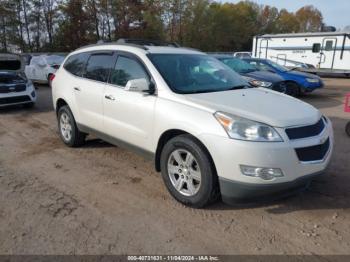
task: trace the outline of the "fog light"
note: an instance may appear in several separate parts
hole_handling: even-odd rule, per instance
[[[265,180],[271,180],[277,177],[282,177],[283,175],[283,173],[281,169],[277,168],[271,168],[257,167],[241,165],[240,167],[243,175],[254,177],[258,177]]]
[[[32,91],[31,95],[34,99],[36,95],[35,91]]]

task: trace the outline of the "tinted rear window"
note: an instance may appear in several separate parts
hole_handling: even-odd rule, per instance
[[[0,61],[0,70],[19,70],[21,67],[21,62],[17,60],[7,60],[5,61]]]
[[[115,60],[113,54],[114,53],[105,53],[103,54],[93,54],[89,59],[86,67],[86,71],[84,77],[90,79],[103,82],[107,82],[109,74],[111,70],[114,65]]]
[[[84,72],[85,66],[89,56],[89,53],[82,53],[74,55],[73,55],[68,58],[64,65],[64,67],[66,70],[74,75],[78,76],[82,76],[83,72]]]

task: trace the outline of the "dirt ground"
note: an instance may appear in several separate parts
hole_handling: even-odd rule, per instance
[[[50,89],[39,85],[37,106],[30,110],[19,108],[0,110],[0,254],[226,254],[350,254],[350,138],[344,133],[344,126],[350,119],[350,115],[343,112],[344,93],[350,92],[350,79],[326,80],[327,87],[312,94],[306,95],[302,99],[316,106],[333,121],[336,141],[333,159],[325,175],[314,182],[309,190],[287,199],[256,205],[228,206],[220,202],[202,210],[187,208],[176,202],[167,192],[159,174],[154,171],[152,164],[135,154],[95,139],[90,140],[83,148],[73,149],[64,146],[57,135],[56,120],[51,104]]]

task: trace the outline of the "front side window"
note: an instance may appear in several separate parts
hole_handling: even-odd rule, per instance
[[[64,65],[65,70],[66,70],[72,74],[78,76],[82,76],[83,72],[84,72],[85,66],[89,56],[89,53],[82,53],[74,55],[73,55],[68,58]],[[33,57],[32,61],[34,59]]]
[[[148,56],[169,86],[175,93],[187,94],[196,93],[214,92],[223,91],[241,88],[248,86],[248,83],[240,76],[224,64],[219,61],[218,60],[207,55],[197,54],[149,54]]]
[[[103,53],[99,54],[92,54],[89,59],[86,66],[86,71],[84,77],[90,79],[102,82],[107,82],[109,74],[113,66],[114,62],[114,60],[113,53]]]
[[[149,77],[142,65],[137,61],[131,58],[123,56],[119,56],[117,60],[117,62],[114,68],[111,73],[110,82],[111,84],[119,86],[125,87],[128,81],[130,80],[141,79],[145,79],[149,82]]]

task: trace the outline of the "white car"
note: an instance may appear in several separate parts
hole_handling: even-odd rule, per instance
[[[27,79],[24,73],[23,67],[23,63],[20,56],[13,54],[0,54],[0,108],[2,107],[14,105],[23,105],[27,107],[33,107],[36,101],[36,94],[35,89],[31,81]]]
[[[154,160],[155,169],[161,172],[165,185],[173,197],[182,203],[194,207],[202,207],[221,197],[227,203],[241,199],[272,194],[306,186],[310,180],[324,171],[330,160],[333,148],[333,131],[331,121],[312,106],[294,98],[263,88],[250,88],[247,82],[221,62],[203,53],[189,49],[165,46],[148,46],[116,42],[90,46],[79,49],[69,55],[53,80],[53,103],[56,111],[60,136],[64,143],[72,147],[82,146],[87,135],[92,134],[113,144],[133,149]]]
[[[41,55],[39,56],[35,56],[31,58],[30,63],[30,64],[25,67],[25,73],[28,79],[29,79],[35,82],[42,83],[46,83],[50,84],[51,80],[51,78],[57,70],[61,64],[63,62],[64,58],[63,56],[53,55]]]

